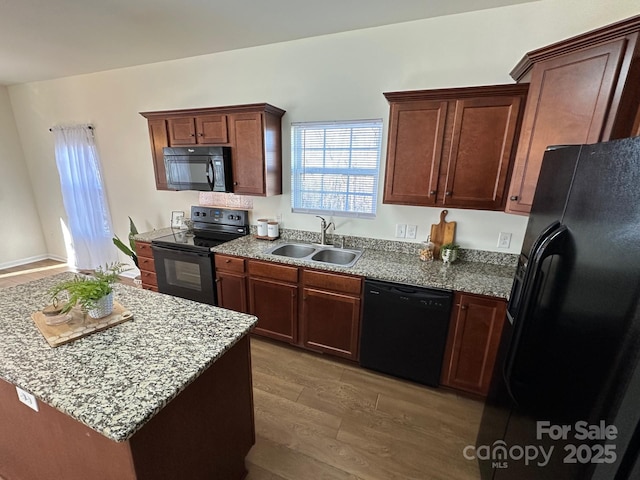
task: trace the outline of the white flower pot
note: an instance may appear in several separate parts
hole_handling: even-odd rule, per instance
[[[101,318],[107,316],[111,314],[113,310],[114,299],[113,290],[112,292],[98,300],[96,302],[94,307],[88,310],[89,316],[96,319]]]
[[[441,250],[441,257],[444,263],[451,263],[455,261],[457,257],[457,249],[443,249],[445,250]]]

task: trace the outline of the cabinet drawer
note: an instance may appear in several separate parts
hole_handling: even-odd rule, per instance
[[[338,292],[356,295],[360,295],[362,288],[362,278],[349,276],[328,272],[323,272],[304,269],[303,273],[303,282],[306,287],[314,287],[336,291]]]
[[[145,257],[138,256],[138,267],[141,271],[154,272],[155,272],[155,265],[154,260],[153,258]]]
[[[151,243],[147,242],[144,242],[136,241],[136,253],[138,257],[144,257],[153,258],[153,252],[151,248]]]
[[[157,286],[157,280],[156,273],[141,270],[141,279],[143,283],[143,285],[150,285]]]
[[[296,267],[251,260],[248,263],[248,271],[250,276],[258,276],[276,280],[291,282],[298,282],[298,268]]]
[[[223,255],[217,255],[217,253],[214,257],[215,265],[216,270],[221,270],[233,272],[244,273],[245,269],[245,264],[244,259],[240,258]]]

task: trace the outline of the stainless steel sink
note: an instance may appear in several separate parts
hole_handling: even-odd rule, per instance
[[[340,265],[346,265],[353,261],[356,257],[356,253],[350,251],[346,251],[339,249],[323,249],[314,254],[311,258],[311,260],[320,262],[337,264]]]
[[[293,258],[300,258],[308,256],[315,252],[317,249],[309,245],[293,244],[286,244],[277,247],[272,251],[270,252],[271,254]]]
[[[344,249],[331,246],[309,244],[303,243],[285,243],[276,245],[267,249],[264,253],[278,256],[282,256],[315,263],[339,265],[345,267],[350,267],[355,264],[362,254],[362,250],[352,249]]]

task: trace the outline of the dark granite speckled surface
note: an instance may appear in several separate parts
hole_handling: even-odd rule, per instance
[[[292,234],[284,230],[283,238],[273,241],[256,239],[251,235],[211,248],[214,252],[338,272],[348,273],[374,279],[413,285],[448,289],[508,299],[515,271],[515,261],[518,256],[468,250],[462,251],[461,260],[449,265],[440,261],[424,262],[419,260],[417,252],[420,247],[420,243],[377,241],[372,243],[358,237],[345,237],[345,248],[355,247],[364,249],[364,253],[354,266],[347,268],[329,264],[304,261],[264,253],[264,251],[278,243],[289,241],[318,241],[312,231],[308,236],[298,232]]]
[[[33,394],[39,399],[115,441],[123,441],[129,438],[249,331],[257,321],[256,317],[120,284],[114,285],[115,299],[134,314],[134,319],[62,346],[51,349],[29,315],[48,304],[47,290],[56,283],[74,275],[68,272],[54,276],[0,290],[1,315],[0,320],[0,378]]]

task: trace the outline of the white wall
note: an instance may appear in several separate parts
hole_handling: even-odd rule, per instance
[[[0,86],[0,226],[0,268],[4,268],[28,261],[46,258],[47,250],[42,232],[38,213],[14,119],[7,88]]]
[[[117,235],[127,236],[129,214],[143,231],[168,225],[170,210],[187,210],[199,200],[197,192],[165,192],[155,191],[146,120],[137,112],[157,110],[267,102],[287,110],[283,123],[284,195],[266,199],[256,198],[252,219],[282,214],[285,228],[318,229],[318,221],[311,215],[291,214],[289,176],[290,122],[317,120],[383,118],[387,127],[388,105],[381,92],[505,83],[513,82],[508,74],[525,52],[588,30],[640,13],[637,0],[543,0],[526,4],[357,31],[56,80],[8,87],[37,201],[49,253],[64,255],[64,246],[58,218],[64,217],[53,153],[53,140],[47,128],[59,123],[88,122],[95,124],[98,147],[103,163],[109,201]],[[519,252],[527,218],[503,213],[451,209],[447,220],[458,222],[457,241],[465,248],[495,250],[499,231],[514,233],[510,253]],[[376,220],[336,219],[339,233],[393,239],[395,223],[418,224],[418,241],[425,238],[430,224],[438,222],[440,208],[393,206],[380,204]],[[382,197],[383,168],[380,185],[380,202]]]

